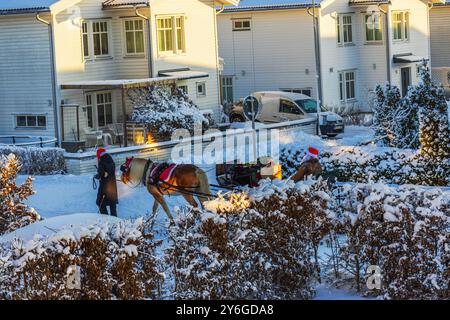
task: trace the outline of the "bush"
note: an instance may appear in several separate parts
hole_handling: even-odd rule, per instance
[[[364,147],[342,147],[338,148],[331,148],[329,152],[323,152],[321,162],[324,168],[325,176],[331,175],[336,177],[343,182],[356,182],[360,183],[377,182],[381,182],[399,184],[409,184],[443,186],[450,186],[450,159],[445,159],[441,161],[431,161],[419,155],[411,150],[391,149]],[[299,167],[304,154],[303,150],[292,151],[288,149],[284,149],[281,155],[281,162],[287,176],[294,174]]]
[[[0,235],[16,230],[40,219],[40,217],[34,209],[27,206],[24,202],[30,196],[34,194],[32,187],[32,179],[30,176],[21,186],[17,186],[16,182],[18,171],[20,170],[20,166],[15,156],[10,154],[8,157],[0,156]]]
[[[328,196],[324,190],[327,186],[320,182],[306,187],[295,186],[292,182],[275,184],[265,181],[259,188],[245,192],[233,194],[229,200],[219,199],[207,204],[209,211],[189,210],[181,212],[170,232],[173,244],[166,253],[167,261],[174,267],[175,288],[174,297],[180,299],[310,299],[314,294],[313,284],[320,270],[315,259],[320,241],[331,226],[332,219],[327,208]]]
[[[160,297],[160,290],[163,277],[159,272],[159,263],[155,256],[154,252],[157,245],[152,236],[147,230],[144,221],[140,219],[134,222],[120,222],[112,225],[105,223],[91,226],[83,229],[78,233],[71,230],[63,230],[48,238],[36,236],[26,243],[16,240],[3,244],[0,253],[0,299],[87,299],[92,300],[103,299],[146,299]],[[74,270],[72,266],[80,266],[80,289],[72,289],[67,284],[69,277]]]
[[[194,127],[198,125],[207,131],[213,123],[211,118],[209,119],[203,115],[199,109],[188,97],[183,91],[177,88],[163,87],[153,86],[153,87],[142,89],[130,89],[128,94],[133,106],[132,121],[146,125],[151,133],[162,140],[169,140],[176,129],[187,129],[192,135],[194,132]]]
[[[0,156],[7,156],[10,154],[14,154],[20,163],[21,167],[20,173],[33,175],[40,174],[57,174],[65,171],[66,169],[63,149],[55,148],[20,147],[0,146]]]
[[[347,238],[340,246],[338,257],[343,268],[351,276],[359,291],[364,288],[367,280],[365,272],[370,265],[380,267],[381,277],[381,290],[370,292],[386,299],[436,299],[449,298],[450,246],[450,195],[438,190],[428,190],[411,187],[392,188],[382,184],[370,185],[344,186],[341,196],[344,200],[341,204],[342,219],[338,231]]]

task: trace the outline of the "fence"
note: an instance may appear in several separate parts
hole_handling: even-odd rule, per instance
[[[174,147],[187,146],[194,154],[194,149],[200,144],[203,152],[213,141],[219,138],[226,139],[236,139],[243,138],[239,141],[245,141],[245,148],[250,149],[252,141],[244,138],[253,135],[253,129],[238,129],[234,130],[228,130],[225,132],[217,132],[184,140],[182,142],[174,141],[170,141],[123,148],[114,148],[107,150],[117,164],[121,164],[125,162],[128,157],[136,157],[150,159],[156,162],[170,161],[172,157],[172,151]],[[317,121],[313,118],[261,126],[255,130],[258,136],[263,130],[267,130],[268,144],[277,143],[277,141],[271,141],[272,134],[273,130],[278,130],[280,137],[287,135],[299,130],[309,134],[316,134]],[[93,151],[82,153],[65,153],[66,165],[68,173],[77,175],[95,172],[97,163],[96,153]],[[233,150],[226,150],[231,146],[224,144],[224,154],[228,154],[235,151],[236,143],[232,145]]]

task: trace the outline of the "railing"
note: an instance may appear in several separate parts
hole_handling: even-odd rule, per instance
[[[18,146],[22,147],[31,146],[39,146],[42,148],[46,145],[52,144],[56,145],[57,141],[57,139],[52,137],[40,136],[8,135],[1,135],[0,138],[0,146]],[[22,140],[34,140],[36,141],[23,142],[19,142]],[[10,143],[6,143],[2,141],[6,140],[10,141]]]

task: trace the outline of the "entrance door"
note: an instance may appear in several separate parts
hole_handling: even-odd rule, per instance
[[[401,80],[402,92],[402,96],[405,97],[407,95],[408,89],[411,84],[411,67],[404,67],[406,68],[401,68]]]

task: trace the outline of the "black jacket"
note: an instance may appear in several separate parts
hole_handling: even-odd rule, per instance
[[[95,178],[100,180],[100,185],[98,190],[97,201],[96,201],[98,206],[105,205],[109,206],[114,204],[118,204],[117,186],[116,182],[115,169],[115,164],[112,158],[109,154],[104,154],[100,159],[98,166],[98,172]]]

